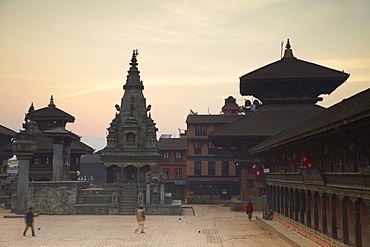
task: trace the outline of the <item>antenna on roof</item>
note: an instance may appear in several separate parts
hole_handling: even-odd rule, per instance
[[[282,55],[283,51],[284,41],[282,41],[281,44],[281,60],[283,55],[283,53]]]

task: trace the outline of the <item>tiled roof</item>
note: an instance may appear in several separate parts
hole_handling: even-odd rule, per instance
[[[247,136],[272,136],[285,128],[322,110],[322,107],[315,105],[267,105],[255,111],[217,129],[213,131],[208,135],[211,137],[234,136],[238,137]]]
[[[157,146],[159,150],[187,150],[187,138],[160,138],[158,142]]]
[[[360,118],[366,117],[370,117],[370,88],[342,101],[341,102],[326,109],[290,127],[285,129],[279,133],[263,142],[251,149],[251,152],[254,153],[286,143],[287,143],[302,137],[309,136],[335,128],[342,125],[345,125]]]
[[[95,154],[87,155],[82,155],[80,159],[80,162],[81,164],[86,163],[103,163],[103,162],[98,154],[94,153]]]
[[[0,125],[0,135],[13,136],[15,136],[16,132],[2,125]]]
[[[322,66],[317,64],[294,58],[282,58],[282,59],[262,67],[258,69],[244,75],[239,79],[244,80],[262,80],[277,79],[300,78],[337,78],[335,77],[344,78],[348,78],[349,74],[336,70]]]
[[[233,121],[240,118],[245,115],[225,115],[221,114],[217,115],[201,115],[195,114],[197,115],[188,115],[186,121],[186,123],[191,124],[225,124]]]
[[[53,150],[53,139],[46,136],[42,133],[36,133],[34,141],[36,142],[36,147],[37,151],[35,152],[52,152]],[[71,144],[71,153],[82,153],[86,154],[93,153],[94,149],[80,141],[74,140],[73,140]],[[12,152],[12,144],[8,144],[2,149],[7,152]]]
[[[74,122],[75,118],[71,115],[67,113],[62,110],[55,107],[46,107],[39,109],[29,113],[27,115],[30,119],[34,120],[45,119],[54,119],[56,120],[61,119],[65,119],[69,122]]]

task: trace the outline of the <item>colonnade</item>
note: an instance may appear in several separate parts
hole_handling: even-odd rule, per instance
[[[286,186],[268,185],[268,199],[273,203],[273,211],[309,227],[317,231],[330,236],[335,239],[349,245],[354,245],[358,247],[370,247],[370,200],[362,198],[360,194],[354,194],[343,195],[338,190],[337,194],[335,190],[326,191],[319,191],[314,188],[302,188],[300,189]]]

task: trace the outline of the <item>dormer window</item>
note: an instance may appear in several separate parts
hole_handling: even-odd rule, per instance
[[[126,138],[127,142],[135,142],[136,140],[135,141],[136,138],[134,133],[130,132],[131,133],[126,134]]]

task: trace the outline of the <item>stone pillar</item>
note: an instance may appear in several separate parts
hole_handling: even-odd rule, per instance
[[[370,200],[365,200],[367,206],[368,218],[368,234],[367,232],[368,236],[368,239],[370,239]]]
[[[284,212],[284,189],[283,187],[280,188],[279,197],[279,203],[280,211],[279,211],[282,215]]]
[[[307,220],[305,221],[308,223],[306,223],[308,227],[312,227],[311,212],[311,201],[312,195],[308,193],[307,192],[306,201],[306,213],[307,211],[306,216]]]
[[[289,200],[289,218],[292,219],[293,219],[294,205],[294,195],[292,191],[290,189],[288,193],[289,197],[288,196]]]
[[[164,184],[161,183],[160,186],[160,204],[163,205],[165,201],[164,196]]]
[[[336,196],[332,196],[331,201],[330,207],[331,213],[331,234],[333,239],[338,239],[337,228],[337,222],[336,205]]]
[[[284,215],[285,217],[289,217],[289,208],[288,199],[289,201],[288,197],[288,193],[289,193],[287,189],[285,189],[284,193],[285,197],[284,195],[284,202],[285,200],[284,205]]]
[[[24,214],[27,212],[28,204],[28,194],[29,172],[29,162],[32,156],[36,150],[36,144],[33,140],[34,136],[22,131],[16,135],[16,139],[12,145],[12,149],[17,157],[19,163],[18,178],[17,202],[17,214]]]
[[[294,192],[294,220],[298,222],[299,220],[299,211],[300,207],[299,194],[298,192]]]
[[[64,141],[63,152],[63,171],[62,180],[67,181],[71,180],[70,179],[70,156],[71,144],[72,140],[66,140]]]
[[[322,218],[321,216],[322,230],[323,234],[327,234],[328,233],[327,226],[327,213],[326,202],[327,196],[323,196],[321,199],[321,206]]]
[[[63,150],[64,150],[63,146],[63,142],[61,138],[54,138],[53,141],[54,141],[53,146],[53,181],[62,181],[63,167]]]
[[[304,192],[300,192],[299,196],[300,200],[300,223],[303,224],[304,224],[305,221],[304,217],[305,213],[304,215],[305,211],[305,194]]]
[[[281,189],[282,188],[278,187],[277,192],[277,213],[280,213],[281,211]]]
[[[314,229],[317,231],[319,231],[319,216],[318,203],[318,199],[319,195],[315,195],[313,196],[314,204]]]
[[[273,211],[277,212],[277,189],[275,185],[272,190],[273,190],[272,192],[273,194],[272,193],[273,203]]]
[[[104,166],[104,184],[105,184],[109,183],[107,181],[107,167]]]
[[[343,243],[345,244],[349,244],[349,238],[348,225],[347,208],[347,201],[348,200],[344,199],[341,201],[341,205],[342,221],[342,229]]]
[[[150,203],[150,184],[147,183],[146,186],[146,204],[149,205]]]
[[[361,227],[360,210],[360,202],[358,202],[356,201],[354,205],[354,214],[355,236],[355,246],[358,247],[362,247],[362,232]]]

